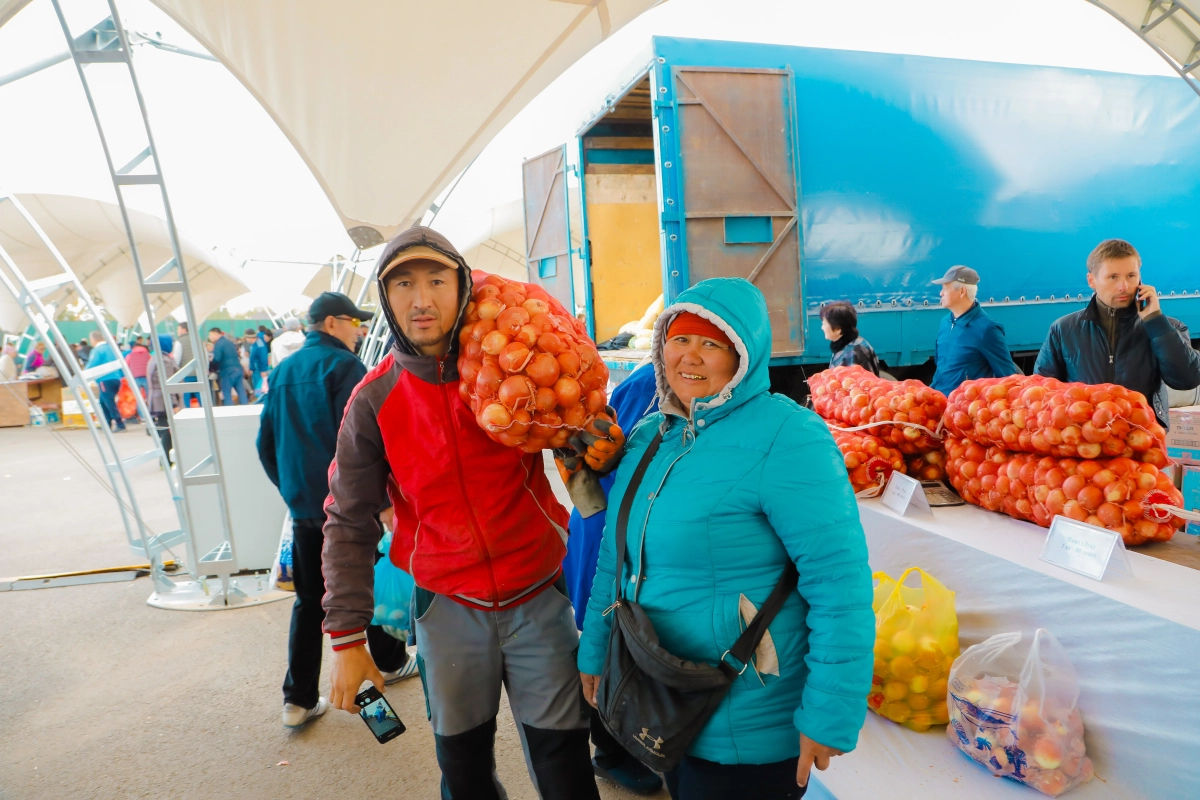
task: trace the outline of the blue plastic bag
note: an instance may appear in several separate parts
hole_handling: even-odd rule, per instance
[[[293,557],[293,531],[291,518],[289,513],[285,518],[279,546],[269,582],[271,588],[285,591],[294,592]]]
[[[371,624],[381,626],[386,633],[395,638],[407,641],[411,628],[409,608],[414,586],[414,582],[411,576],[393,564],[388,554],[392,535],[388,533],[381,542],[380,550],[384,555],[375,564],[374,585],[374,616]]]

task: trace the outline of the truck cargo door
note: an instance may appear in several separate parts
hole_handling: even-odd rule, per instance
[[[804,312],[799,219],[799,195],[792,74],[790,70],[677,67],[673,72],[678,110],[685,253],[689,285],[714,276],[744,277],[758,286],[766,297],[772,329],[774,356],[801,354],[804,348]]]
[[[526,257],[529,280],[542,286],[565,306],[570,313],[575,314],[571,268],[568,205],[566,146],[564,145],[523,162],[523,178]]]

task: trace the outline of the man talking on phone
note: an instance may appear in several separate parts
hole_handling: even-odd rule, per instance
[[[456,364],[460,328],[470,296],[471,278],[467,265],[448,240],[429,228],[413,227],[393,238],[378,260],[379,303],[396,343],[381,363],[361,381],[348,403],[331,472],[323,562],[327,591],[323,603],[334,652],[331,705],[356,714],[358,688],[369,679],[382,692],[384,682],[363,645],[373,606],[373,554],[380,537],[373,515],[389,495],[394,508],[394,536],[389,558],[414,578],[414,628],[442,780],[441,797],[453,800],[497,800],[506,795],[495,774],[494,743],[501,685],[507,694],[532,779],[542,800],[599,800],[588,749],[589,729],[575,657],[580,642],[561,572],[569,515],[554,497],[541,457],[492,442],[461,398]],[[616,451],[625,439],[615,425],[608,443]],[[589,450],[589,457],[601,464],[612,456]]]
[[[1037,358],[1034,373],[1068,382],[1116,384],[1143,394],[1152,405],[1160,424],[1169,427],[1169,406],[1166,388],[1191,389],[1200,385],[1200,355],[1191,347],[1187,327],[1181,322],[1162,313],[1155,287],[1142,283],[1140,254],[1129,242],[1111,238],[1098,244],[1087,258],[1087,282],[1095,293],[1086,308],[1055,320]]]

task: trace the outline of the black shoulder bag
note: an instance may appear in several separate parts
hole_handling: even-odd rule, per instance
[[[682,660],[663,649],[647,613],[635,602],[625,599],[622,575],[627,539],[627,526],[633,499],[662,439],[661,431],[651,442],[640,461],[623,496],[616,527],[617,598],[607,612],[614,615],[606,661],[597,694],[598,711],[605,727],[629,752],[656,772],[674,769],[746,666],[770,624],[799,580],[795,565],[789,561],[777,585],[739,638],[714,666]],[[729,655],[742,665],[740,670],[725,661]]]

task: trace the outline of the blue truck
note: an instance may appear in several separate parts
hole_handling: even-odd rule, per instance
[[[1052,321],[1088,302],[1085,257],[1101,239],[1129,239],[1143,255],[1143,280],[1160,290],[1164,311],[1200,332],[1200,254],[1196,213],[1200,196],[1200,100],[1182,80],[1059,68],[773,45],[655,37],[641,68],[631,70],[597,115],[580,129],[575,142],[525,162],[526,242],[530,277],[582,311],[597,342],[613,337],[622,324],[638,319],[661,292],[667,304],[687,286],[717,274],[747,277],[762,288],[770,306],[774,336],[772,366],[827,364],[830,352],[820,330],[819,308],[831,300],[847,300],[857,305],[861,330],[892,372],[927,373],[941,316],[934,278],[958,263],[980,272],[979,298],[989,314],[1005,328],[1009,347],[1027,370]],[[613,370],[628,369],[642,354],[616,352],[605,355]],[[576,175],[582,202],[571,212]]]

